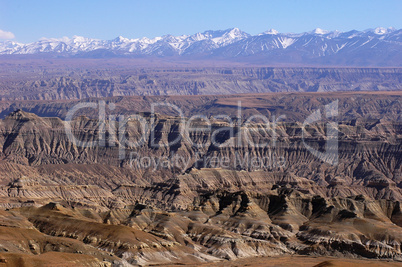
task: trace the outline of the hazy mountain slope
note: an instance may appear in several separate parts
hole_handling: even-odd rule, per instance
[[[0,86],[0,100],[55,100],[78,99],[93,97],[169,95],[207,95],[276,92],[318,92],[341,91],[372,91],[401,90],[402,68],[303,68],[227,67],[171,67],[143,68],[135,66],[137,59],[122,60],[118,59],[51,59],[43,60],[31,59],[21,60],[5,60],[0,66],[3,77]]]

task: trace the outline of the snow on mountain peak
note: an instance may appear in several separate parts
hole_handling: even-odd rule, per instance
[[[385,34],[387,33],[387,29],[386,29],[382,27],[378,27],[374,29],[374,33],[380,35]]]
[[[311,32],[309,33],[317,34],[321,35],[329,33],[329,31],[321,29],[322,28],[317,28],[315,29]]]
[[[70,42],[74,44],[81,43],[88,43],[95,40],[96,39],[87,38],[82,36],[74,35],[73,38],[70,39]]]
[[[378,35],[382,35],[390,33],[396,30],[394,29],[396,28],[391,27],[387,28],[382,27],[378,27],[374,29],[373,32],[374,33]]]
[[[238,40],[249,37],[249,34],[246,33],[242,31],[238,28],[231,28],[233,29],[229,29],[222,32],[222,31],[211,32],[212,34],[216,36],[217,37],[212,38],[211,40],[217,44],[225,46]],[[218,34],[219,33],[218,37],[214,34]]]
[[[229,29],[231,30],[226,33],[226,34],[233,38],[240,37],[244,36],[246,34],[243,32],[238,28],[232,28],[234,29]]]
[[[123,36],[119,36],[115,38],[114,41],[121,42],[128,41],[129,39],[123,37]]]
[[[268,30],[258,35],[277,35],[279,32],[276,30],[271,28],[271,29]]]
[[[65,36],[64,37],[58,38],[49,38],[43,37],[39,39],[39,41],[52,42],[64,42],[66,43],[70,41],[70,38],[69,38]]]
[[[60,38],[43,38],[36,42],[25,44],[6,42],[0,42],[0,54],[31,54],[49,52],[64,53],[67,55],[73,55],[78,53],[94,51],[98,49],[104,49],[118,53],[125,54],[151,55],[156,54],[161,55],[164,53],[176,53],[179,55],[185,54],[187,55],[201,53],[221,53],[215,49],[222,48],[222,52],[227,47],[229,52],[235,51],[239,54],[254,54],[275,49],[298,49],[318,45],[310,35],[315,35],[316,38],[323,39],[318,43],[321,46],[312,51],[325,51],[325,53],[335,53],[341,49],[345,49],[351,46],[364,44],[373,39],[377,39],[381,42],[387,38],[393,38],[392,46],[398,46],[400,42],[395,36],[397,29],[392,28],[379,28],[362,31],[352,31],[344,33],[337,31],[328,31],[318,28],[310,32],[306,32],[297,34],[291,33],[286,33],[278,34],[278,31],[271,29],[255,36],[270,35],[270,38],[255,38],[247,33],[242,31],[238,28],[234,28],[223,30],[211,30],[201,33],[197,33],[190,36],[186,35],[177,36],[167,35],[160,37],[131,39],[120,36],[111,40],[104,40],[87,38],[80,36],[73,36],[71,39],[66,37]],[[349,43],[351,38],[360,38],[362,42]],[[388,34],[394,32],[395,34]]]
[[[83,42],[87,41],[88,38],[86,38],[81,36],[77,36],[75,34],[71,40],[74,42]]]
[[[206,34],[199,33],[197,33],[191,36],[192,40],[196,41],[200,41],[203,40],[208,39],[208,36],[204,35]]]
[[[116,43],[123,44],[132,42],[136,41],[128,38],[126,38],[122,36],[119,36],[117,37],[111,41]]]

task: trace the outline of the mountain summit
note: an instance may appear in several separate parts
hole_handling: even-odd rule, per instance
[[[31,54],[41,54],[46,56],[79,57],[90,57],[96,54],[95,50],[106,51],[108,56],[131,57],[155,56],[159,57],[176,56],[186,56],[187,59],[192,58],[224,59],[228,60],[245,61],[249,63],[267,64],[276,63],[363,66],[389,66],[398,67],[402,66],[402,49],[401,30],[379,27],[378,28],[361,31],[354,30],[349,32],[329,31],[317,28],[312,31],[298,34],[292,33],[281,33],[272,29],[256,35],[251,35],[237,28],[233,28],[225,30],[207,31],[190,35],[183,35],[179,36],[165,35],[161,37],[150,38],[130,39],[120,36],[111,40],[101,40],[75,36],[71,39],[66,37],[59,39],[52,38],[42,39],[36,42],[25,44],[9,41],[0,42],[0,55]]]

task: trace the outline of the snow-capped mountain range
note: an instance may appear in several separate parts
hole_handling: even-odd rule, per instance
[[[112,40],[105,40],[93,39],[77,36],[58,39],[50,38],[42,39],[36,42],[25,44],[9,41],[0,42],[0,54],[4,55],[25,54],[44,54],[61,56],[94,57],[127,56],[131,57],[148,55],[161,57],[168,56],[179,56],[183,57],[231,59],[243,61],[267,61],[289,63],[309,62],[350,65],[385,65],[400,66],[402,50],[402,29],[378,28],[361,31],[352,30],[347,32],[329,31],[318,28],[312,31],[298,34],[292,33],[281,33],[272,29],[256,35],[251,35],[236,28],[185,35],[178,36],[166,35],[152,39],[148,38],[130,39],[120,36]]]

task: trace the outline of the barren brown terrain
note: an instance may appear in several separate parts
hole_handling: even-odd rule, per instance
[[[41,100],[26,100],[0,101],[0,118],[3,119],[18,108],[42,117],[57,117],[63,119],[71,108],[80,103],[98,103],[101,99],[107,104],[114,104],[114,114],[130,115],[142,112],[151,112],[152,104],[167,103],[174,105],[182,111],[184,116],[189,117],[195,114],[202,114],[209,117],[215,115],[226,114],[235,117],[238,113],[238,103],[241,103],[241,114],[246,118],[253,115],[274,116],[287,115],[286,121],[302,121],[315,110],[332,101],[338,100],[340,107],[338,119],[348,121],[359,119],[381,119],[399,122],[402,117],[400,112],[402,91],[389,91],[375,92],[364,91],[360,92],[328,92],[324,93],[312,92],[294,93],[296,92],[278,93],[244,94],[182,96],[135,96],[96,98],[90,98],[79,100],[55,100],[51,101]],[[155,106],[155,112],[171,116],[178,116],[178,111],[161,104],[161,106]],[[76,115],[84,115],[91,118],[96,118],[99,112],[95,109],[84,109],[77,111]]]
[[[189,267],[402,267],[402,19],[402,1],[252,1],[0,1],[0,267],[146,267],[150,266]]]
[[[245,259],[236,260],[232,262],[221,262],[213,264],[201,264],[196,266],[247,266],[254,267],[283,266],[293,266],[300,267],[304,266],[321,267],[327,267],[331,266],[336,267],[353,267],[374,266],[378,267],[391,266],[400,266],[400,264],[395,262],[387,261],[374,260],[352,259],[343,258],[327,257],[320,257],[298,256],[291,256],[289,257],[274,257],[264,258],[264,257],[249,259],[251,258]],[[172,266],[179,266],[177,265],[169,265]]]
[[[96,98],[81,100],[58,100],[54,101],[12,100],[1,102],[0,145],[0,265],[13,266],[57,266],[168,265],[183,264],[209,266],[317,266],[397,266],[401,262],[402,222],[401,206],[402,196],[402,136],[401,91],[379,92],[277,93],[212,96],[141,96]],[[147,141],[140,146],[126,146],[124,158],[120,158],[119,147],[121,140],[108,131],[119,122],[106,119],[106,146],[80,147],[70,141],[65,130],[67,111],[76,104],[86,101],[112,103],[116,105],[108,114],[141,115],[147,123],[151,121],[151,104],[163,101],[173,104],[183,110],[183,119],[169,107],[158,107],[152,126],[144,134],[137,121],[128,122],[125,135],[135,140],[144,135]],[[335,167],[316,157],[307,150],[303,142],[318,150],[323,150],[326,138],[326,121],[317,122],[307,129],[307,136],[302,136],[303,121],[313,112],[338,99],[339,162]],[[82,109],[71,122],[72,132],[79,140],[96,141],[101,131],[96,109]],[[245,126],[246,119],[255,114],[269,116],[287,115],[276,127],[276,143],[261,147],[250,146],[244,137],[257,141],[271,140],[274,133],[264,130],[260,121]],[[183,137],[178,129],[194,114],[202,114],[211,120],[211,131],[204,131]],[[188,160],[184,165],[147,168],[139,165],[129,156],[133,154],[168,160],[178,155]],[[263,158],[284,157],[284,165],[267,164],[256,166],[245,160],[246,156]],[[221,146],[207,143],[213,134],[224,126],[226,130],[217,135],[219,145],[231,140],[238,146]],[[237,116],[239,100],[242,114],[233,126],[217,115]],[[229,163],[218,167],[213,161],[227,158]],[[178,136],[179,140],[174,146],[162,146]],[[206,121],[194,120],[192,126],[203,126]],[[235,164],[236,155],[243,159],[240,164]]]
[[[12,57],[2,56],[0,64],[0,100],[69,100],[93,97],[172,95],[213,95],[251,93],[286,92],[321,92],[344,91],[379,91],[400,90],[401,68],[390,68],[304,67],[284,67],[278,66],[272,67],[253,65],[208,61],[179,61],[172,63],[167,59],[157,58],[151,59],[75,59],[28,57]]]

